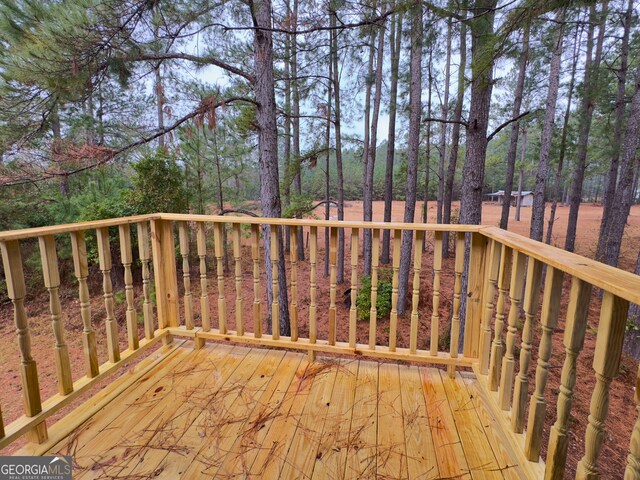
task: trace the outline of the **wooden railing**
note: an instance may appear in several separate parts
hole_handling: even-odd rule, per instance
[[[168,214],[152,215],[0,233],[0,244],[9,297],[13,303],[21,357],[21,374],[25,407],[24,416],[4,427],[0,417],[0,449],[25,433],[31,442],[47,441],[46,419],[105,376],[159,340],[169,344],[173,336],[192,338],[197,349],[208,339],[296,349],[309,352],[310,361],[320,352],[448,365],[451,376],[458,367],[473,367],[487,398],[509,439],[520,447],[532,477],[564,478],[570,434],[569,422],[579,356],[584,344],[592,288],[603,290],[593,366],[595,382],[586,432],[584,456],[578,465],[577,478],[598,478],[598,462],[608,410],[609,387],[619,368],[629,302],[640,303],[640,277],[493,227],[450,225],[320,221]],[[26,294],[20,243],[38,238],[45,286],[49,293],[59,394],[42,403],[24,303]],[[83,326],[82,337],[86,376],[73,381],[59,296],[60,281],[55,237],[70,235]],[[87,231],[95,231],[99,270],[102,277],[108,361],[98,364],[88,286]],[[383,269],[379,261],[380,238],[384,229],[392,232],[390,319],[379,318],[376,306]],[[359,320],[357,300],[361,281],[361,239],[365,229],[372,229],[371,304],[368,321]],[[126,306],[126,350],[120,351],[118,324],[113,314],[112,252],[120,251]],[[564,320],[564,357],[557,404],[547,406],[549,368],[555,327]],[[402,235],[410,235],[413,241],[405,317],[398,314]],[[640,420],[633,430],[626,478],[640,478]],[[280,335],[280,272],[286,271],[290,334]],[[285,227],[303,230],[304,245],[292,234],[286,270],[277,268]],[[337,256],[339,228],[345,232],[345,286],[337,286]],[[443,234],[453,231],[454,259],[443,259]],[[318,262],[321,255],[329,255],[329,278],[319,276]],[[557,409],[555,424],[545,439],[545,420],[551,408]],[[329,252],[325,252],[317,239],[329,228]],[[144,339],[138,339],[137,310],[142,310]],[[157,330],[155,326],[150,290],[155,286]],[[542,444],[548,443],[546,465],[539,460]],[[110,245],[110,231],[118,228],[118,246]],[[465,242],[470,248],[464,292]],[[132,229],[138,244],[137,259],[132,250]],[[136,300],[134,285],[142,285],[141,298]],[[306,261],[298,261],[297,249],[304,249]],[[344,307],[338,299],[339,290],[349,302]],[[267,281],[274,295],[267,305]],[[461,319],[462,299],[466,297],[466,315]],[[570,283],[568,299],[563,294],[563,283]],[[529,397],[529,380],[535,379],[533,395]],[[133,279],[133,265],[140,266],[138,278]],[[537,343],[533,338],[539,324],[541,331]],[[231,272],[224,273],[226,254]],[[199,286],[191,285],[196,270]],[[402,326],[408,337],[397,333]],[[265,272],[265,249],[269,255]],[[565,319],[559,318],[565,304]],[[446,279],[450,288],[441,288]],[[463,348],[457,348],[462,335]],[[211,292],[217,299],[210,303]]]

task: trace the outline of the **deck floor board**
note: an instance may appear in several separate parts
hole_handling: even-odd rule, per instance
[[[179,352],[120,395],[49,452],[75,455],[74,479],[149,478],[193,479],[204,478],[297,478],[482,479],[522,478],[523,472],[511,448],[499,448],[495,442],[505,438],[480,395],[474,395],[474,376],[468,372],[450,379],[444,370],[350,358],[320,357],[310,365],[304,353],[217,344],[193,351],[186,343]]]

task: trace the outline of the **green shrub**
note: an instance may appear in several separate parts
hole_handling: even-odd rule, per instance
[[[376,306],[377,312],[377,318],[385,318],[389,316],[391,310],[392,290],[392,284],[387,273],[384,270],[379,277]],[[358,316],[360,320],[370,320],[371,298],[371,276],[364,276],[361,280],[361,285],[357,295],[356,304],[358,311]]]

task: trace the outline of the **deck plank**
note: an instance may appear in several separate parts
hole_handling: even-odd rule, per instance
[[[442,382],[439,370],[432,368],[420,368],[424,394],[431,432],[437,455],[438,470],[441,477],[470,480],[471,477],[456,425]]]
[[[122,472],[121,476],[136,478],[153,477],[159,479],[175,478],[185,471],[185,478],[196,478],[204,474],[198,471],[186,476],[186,471],[192,466],[197,467],[195,460],[203,444],[219,444],[224,434],[224,425],[237,420],[237,414],[244,413],[239,399],[241,394],[251,379],[263,380],[256,373],[263,364],[276,368],[282,356],[282,352],[273,352],[278,358],[275,366],[265,358],[270,351],[262,350],[256,351],[250,350],[233,371],[223,381],[208,382],[206,378],[192,378],[188,388],[194,392],[175,411],[174,415],[150,441],[146,448],[135,454],[140,460],[129,465],[129,469]],[[216,460],[202,457],[202,463]]]
[[[381,478],[436,479],[535,478],[530,468],[520,464],[523,458],[518,446],[510,445],[503,425],[494,417],[476,377],[470,372],[458,373],[453,380],[438,369],[349,358],[321,358],[309,364],[304,354],[292,351],[214,344],[194,352],[184,344],[116,398],[51,451],[74,454],[77,466],[74,479],[111,478],[238,478]]]
[[[356,388],[359,362],[355,360],[345,360],[336,375],[336,387],[333,391],[323,433],[320,442],[312,475],[313,479],[343,479],[345,475],[345,467],[347,459],[347,449]]]
[[[357,380],[356,393],[354,401],[351,425],[349,434],[347,460],[345,471],[345,478],[375,478],[377,469],[376,458],[377,426],[378,382],[378,363],[370,361],[360,361]]]
[[[280,415],[273,419],[267,433],[262,439],[261,448],[257,449],[257,453],[249,467],[247,477],[252,478],[278,478],[279,473],[286,460],[286,456],[293,436],[297,427],[310,391],[314,383],[318,381],[319,375],[313,375],[315,364],[306,364],[304,369],[298,373],[291,383],[280,406]]]
[[[305,355],[295,352],[287,352],[264,392],[257,401],[256,406],[250,418],[248,418],[225,457],[216,475],[225,478],[243,478],[248,474],[249,468],[264,443],[264,438],[269,430],[272,420],[283,414],[280,409],[288,389],[296,375],[302,373],[305,366],[303,360]]]
[[[121,477],[123,473],[129,471],[144,460],[144,456],[138,454],[145,450],[149,450],[151,446],[161,444],[169,439],[180,426],[180,418],[176,416],[178,409],[198,390],[192,387],[191,382],[197,379],[208,378],[220,387],[247,355],[248,350],[233,348],[227,350],[218,348],[213,352],[223,354],[218,357],[206,349],[195,352],[189,361],[185,361],[185,370],[177,374],[165,377],[164,383],[153,390],[154,394],[160,395],[165,389],[169,392],[158,401],[134,403],[126,406],[122,414],[86,446],[84,455],[76,456],[76,460],[79,464],[89,466],[85,471],[78,472],[74,479],[81,478],[85,479],[105,477]],[[128,465],[134,460],[134,465]],[[102,452],[96,456],[96,452]]]
[[[319,376],[314,382],[306,402],[305,407],[292,440],[283,466],[278,478],[283,479],[289,479],[310,478],[312,473],[323,432],[325,420],[330,406],[331,397],[334,389],[337,373],[341,367],[341,360],[318,364],[328,366],[328,369],[320,371]]]
[[[379,366],[379,381],[377,435],[376,449],[377,476],[390,479],[404,479],[408,478],[406,446],[404,431],[397,427],[403,424],[403,416],[399,368],[397,364],[386,363]]]
[[[439,371],[450,406],[471,475],[473,480],[488,479],[495,480],[504,478],[488,440],[485,435],[484,429],[476,412],[475,407],[463,382],[458,374],[455,379],[450,379],[446,372]]]
[[[417,366],[409,366],[405,368],[399,368],[401,386],[400,390],[402,397],[402,414],[407,456],[408,477],[413,480],[420,480],[438,478],[439,474],[436,451],[434,446],[419,370]]]

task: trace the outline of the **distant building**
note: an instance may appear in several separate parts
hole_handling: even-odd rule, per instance
[[[522,191],[519,195],[517,191],[513,191],[511,194],[511,202],[512,206],[516,206],[518,197],[520,194],[521,198],[521,206],[528,207],[532,206],[533,202],[533,192],[529,191]],[[499,190],[499,191],[491,193],[484,195],[489,197],[490,201],[496,202],[502,206],[504,200],[505,194],[504,190]]]

